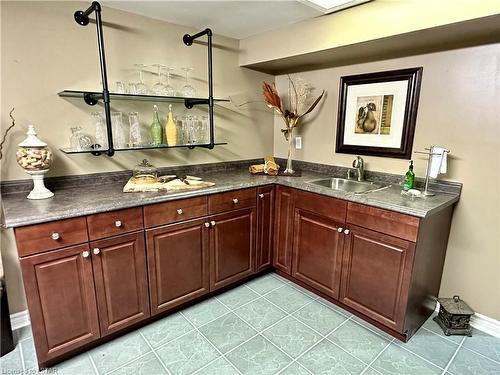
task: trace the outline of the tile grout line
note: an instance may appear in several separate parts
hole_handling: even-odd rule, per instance
[[[419,330],[422,329],[433,334],[450,342],[458,346],[461,343],[456,343],[458,342],[452,340],[446,336],[442,335],[427,328],[422,325],[419,329]]]
[[[440,366],[427,359],[420,355],[405,347],[401,344],[397,342],[394,342],[393,344],[414,355],[428,363],[440,369],[441,370],[443,370],[443,367]]]
[[[20,341],[18,341],[19,351],[19,353],[21,361],[22,371],[24,374],[27,371],[25,362],[24,357],[22,345],[22,342]],[[38,367],[38,362],[37,365]]]
[[[379,371],[371,367],[373,364],[382,354],[391,344],[395,339],[394,337],[392,340],[388,342],[386,346],[382,349],[380,353],[378,353],[368,365],[360,374],[361,375],[363,375],[367,370],[371,368],[373,369],[380,374],[383,374]]]
[[[462,346],[465,341],[465,336],[461,341],[454,353],[443,370],[441,374],[443,375],[447,373],[449,368],[451,365],[451,364],[457,355]]]
[[[165,370],[167,375],[171,375],[171,374],[167,367],[164,363],[163,361],[156,352],[152,346],[140,330],[138,331],[140,335],[144,340],[147,344],[156,358],[157,358],[161,365]]]
[[[123,364],[119,366],[114,369],[104,373],[104,375],[109,375],[117,371],[139,359],[140,359],[152,353],[149,351],[145,353],[138,356],[131,360],[130,360]],[[100,372],[97,373],[100,374]]]
[[[193,325],[194,329],[221,355],[215,359],[214,360],[214,361],[219,358],[221,358],[221,357],[225,359],[225,355],[216,347],[216,345],[211,342],[198,328]],[[242,374],[241,373],[230,361],[228,361],[232,367],[236,370],[238,374]],[[209,365],[207,363],[206,365],[201,367],[201,368],[194,371],[193,373],[195,373],[203,368],[204,368]],[[181,311],[180,314],[186,319],[187,319],[183,314]],[[191,325],[192,323],[188,320]],[[227,315],[226,313],[224,316]]]
[[[462,344],[462,348],[480,356],[493,362],[500,365],[500,362],[489,357],[473,349],[471,349],[463,345]],[[465,343],[466,338],[464,338],[463,343]]]
[[[98,370],[90,354],[90,351],[87,351],[87,355],[95,372],[96,375],[100,375]]]

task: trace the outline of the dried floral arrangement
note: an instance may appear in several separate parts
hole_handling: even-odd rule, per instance
[[[289,75],[288,77],[288,108],[284,107],[283,101],[278,93],[274,82],[272,85],[266,82],[263,82],[263,95],[269,108],[273,108],[277,114],[281,116],[285,122],[286,128],[281,130],[288,141],[288,136],[292,129],[297,126],[300,119],[305,115],[313,111],[324,95],[324,89],[322,92],[310,106],[307,110],[303,111],[312,88],[303,80],[297,77],[294,81]]]
[[[284,173],[291,174],[295,173],[291,167],[292,133],[294,128],[299,124],[299,120],[305,115],[313,111],[323,97],[325,92],[324,89],[320,94],[307,109],[305,109],[311,92],[311,88],[303,79],[299,78],[293,79],[288,75],[288,107],[286,108],[283,101],[278,92],[274,83],[272,85],[263,81],[263,95],[266,103],[269,108],[273,108],[277,114],[281,116],[285,123],[285,128],[281,130],[289,144],[288,153],[288,158],[287,167]]]

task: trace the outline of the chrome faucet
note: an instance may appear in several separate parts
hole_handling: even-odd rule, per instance
[[[354,161],[353,161],[352,165],[357,171],[357,180],[359,181],[363,181],[364,179],[364,159],[359,156],[358,155]]]

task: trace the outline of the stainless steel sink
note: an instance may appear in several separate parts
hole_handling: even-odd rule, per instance
[[[372,182],[364,181],[349,180],[341,178],[330,178],[326,179],[321,179],[317,180],[309,181],[309,183],[329,188],[335,190],[339,190],[347,192],[360,193],[364,193],[384,187],[384,185],[377,184]]]

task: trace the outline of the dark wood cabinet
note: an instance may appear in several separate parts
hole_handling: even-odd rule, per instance
[[[274,212],[274,186],[262,187],[257,189],[257,219],[256,242],[256,262],[255,271],[258,272],[263,270],[272,266],[273,242]]]
[[[339,300],[346,305],[398,332],[403,332],[404,323],[415,250],[415,243],[370,230],[350,225],[344,250],[342,277],[342,286]]]
[[[453,206],[446,207],[425,218],[421,218],[274,184],[160,203],[147,206],[16,228],[16,236],[38,361],[41,366],[50,365],[70,354],[108,340],[132,325],[139,325],[151,320],[150,316],[165,314],[178,307],[216,290],[244,280],[258,272],[271,269],[359,316],[403,341],[408,340],[433,312],[440,284],[452,214]]]
[[[291,274],[292,262],[293,229],[294,207],[294,189],[277,185],[275,192],[275,215],[274,238],[274,243],[273,266],[284,273]]]
[[[151,310],[153,315],[170,309],[183,303],[201,296],[209,291],[209,238],[210,224],[207,218],[182,223],[169,225],[146,231],[151,305]]]
[[[295,212],[293,249],[293,259],[292,276],[310,286],[332,297],[337,299],[339,295],[342,258],[342,251],[344,240],[344,235],[342,232],[342,225],[330,219],[312,212],[302,210],[297,208]]]
[[[248,209],[236,210],[210,217],[211,229],[211,247],[210,260],[211,264],[210,281],[210,289],[214,290],[230,284],[251,275],[254,271],[255,235],[255,208],[246,208]]]
[[[38,357],[39,363],[45,362],[100,338],[98,314],[90,253],[88,244],[84,244],[22,258],[21,263],[34,340]]]
[[[101,336],[105,336],[138,322],[150,316],[144,236],[144,231],[133,233],[91,242],[92,259],[96,292],[97,296]]]

